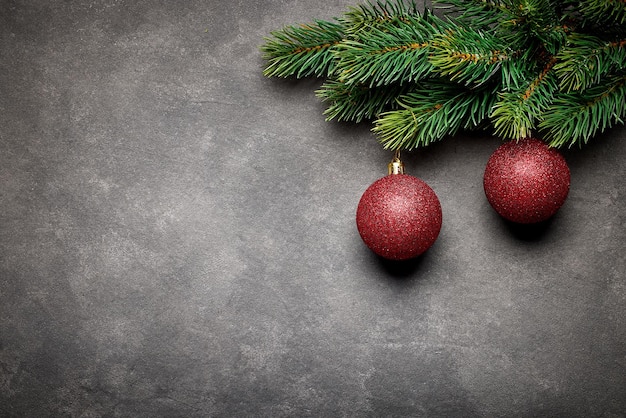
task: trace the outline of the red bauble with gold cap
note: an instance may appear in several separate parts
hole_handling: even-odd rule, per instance
[[[433,190],[422,180],[404,173],[403,165],[397,157],[390,164],[389,175],[376,181],[365,191],[360,200],[357,208],[356,221],[358,230],[365,244],[375,253],[384,258],[392,260],[406,260],[419,256],[434,244],[439,234],[442,223],[442,209],[438,198]]]
[[[515,223],[528,224],[545,221],[555,214],[564,203],[568,195],[570,183],[570,171],[564,157],[556,150],[549,147],[542,141],[530,138],[518,141],[510,141],[500,146],[489,158],[484,175],[484,189],[487,199],[496,212],[506,219]]]

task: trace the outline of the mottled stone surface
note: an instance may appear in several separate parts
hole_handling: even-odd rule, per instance
[[[139,0],[0,1],[0,417],[410,416],[441,417],[504,416],[623,417],[626,410],[626,182],[626,130],[622,127],[605,133],[583,149],[564,152],[573,175],[568,200],[551,222],[539,228],[517,228],[502,221],[486,201],[481,182],[486,163],[500,141],[481,135],[460,135],[421,151],[402,154],[408,173],[426,180],[441,199],[444,223],[436,244],[416,262],[396,264],[381,261],[364,246],[355,227],[356,204],[366,188],[385,173],[391,155],[381,149],[365,124],[326,123],[314,93],[319,81],[264,80],[258,47],[269,31],[290,24],[339,15],[352,1],[149,1]]]

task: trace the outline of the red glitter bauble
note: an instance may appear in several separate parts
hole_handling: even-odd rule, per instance
[[[570,181],[570,171],[565,160],[559,152],[549,147],[542,141],[535,139],[523,139],[525,140],[507,142],[499,147],[489,158],[484,175],[484,188],[487,199],[496,212],[506,219],[516,223],[528,224],[544,221],[556,213],[566,200],[569,191]]]
[[[442,212],[440,203],[435,193],[424,181],[406,174],[391,174],[374,182],[363,194],[358,205],[356,217],[358,231],[366,245],[375,253],[382,257],[392,260],[405,260],[413,258],[421,254],[433,245],[439,234],[442,223]]]

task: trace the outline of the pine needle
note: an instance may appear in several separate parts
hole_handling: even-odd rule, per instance
[[[584,89],[599,83],[604,75],[620,69],[626,68],[626,40],[606,41],[596,36],[575,33],[568,37],[568,44],[561,49],[557,56],[558,62],[554,68],[560,80],[561,91],[569,92]]]
[[[333,49],[343,40],[343,26],[337,23],[319,20],[310,24],[295,26],[288,26],[279,31],[271,32],[272,37],[265,38],[265,43],[261,48],[263,58],[268,61],[268,65],[264,71],[264,75],[271,77],[287,77],[294,76],[298,78],[310,76],[326,76],[334,70],[334,60]]]
[[[403,149],[410,150],[417,147],[426,146],[432,142],[441,140],[447,135],[453,135],[461,128],[470,129],[479,125],[488,117],[488,111],[496,100],[492,90],[488,89],[473,91],[466,89],[459,90],[458,85],[444,81],[433,80],[419,85],[414,91],[398,98],[400,109],[383,113],[375,123],[373,131],[377,133],[384,148],[396,150]]]
[[[558,147],[566,145],[570,147],[576,144],[580,146],[586,143],[599,132],[603,132],[617,123],[623,124],[626,119],[626,73],[619,75],[615,75],[588,89],[557,95],[552,106],[543,113],[541,122],[539,124],[551,146]]]
[[[432,51],[428,58],[438,74],[453,81],[462,83],[466,85],[475,84],[479,85],[484,83],[499,71],[502,62],[510,60],[513,54],[497,37],[489,33],[464,27],[460,27],[454,30],[449,30],[435,35],[430,44]]]
[[[444,26],[443,22],[433,16],[415,18],[395,19],[392,24],[385,29],[371,28],[366,37],[355,39],[345,39],[336,49],[336,56],[338,60],[336,74],[338,80],[348,85],[353,84],[363,84],[370,87],[388,85],[395,83],[414,82],[430,74],[432,67],[427,58],[430,52],[429,43],[433,36],[441,31]]]
[[[315,94],[329,105],[324,113],[328,120],[359,121],[375,118],[373,129],[386,149],[411,149],[437,141],[462,129],[491,128],[495,134],[507,139],[520,139],[539,131],[545,134],[553,147],[587,143],[594,135],[625,120],[626,26],[626,1],[620,0],[436,0],[438,9],[448,12],[447,18],[440,18],[428,9],[420,13],[414,0],[368,0],[362,4],[352,7],[333,22],[317,20],[307,25],[289,26],[272,33],[261,49],[268,64],[263,74],[271,77],[322,77],[326,80]]]
[[[387,25],[392,24],[398,20],[402,21],[410,17],[418,18],[420,14],[414,1],[406,2],[402,0],[387,0],[374,3],[368,1],[365,3],[350,7],[341,19],[348,35],[354,35],[363,36],[362,32],[368,32],[373,28],[384,29]]]
[[[315,94],[324,101],[330,104],[324,113],[329,120],[360,122],[364,120],[368,120],[373,119],[383,112],[397,107],[396,101],[398,97],[409,92],[415,86],[405,84],[403,85],[397,84],[380,87],[369,88],[364,85],[347,85],[341,82],[332,79],[326,81]]]
[[[522,89],[500,93],[500,99],[495,105],[491,117],[496,134],[506,139],[519,139],[529,137],[536,125],[536,121],[551,104],[554,94],[558,89],[557,78],[552,68],[556,62],[554,58],[549,61],[541,72]]]

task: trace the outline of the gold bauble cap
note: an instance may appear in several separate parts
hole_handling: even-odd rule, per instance
[[[396,151],[396,152],[393,159],[388,165],[388,173],[389,175],[396,174],[404,174],[405,170],[404,169],[404,164],[400,159],[400,155],[399,151]]]

